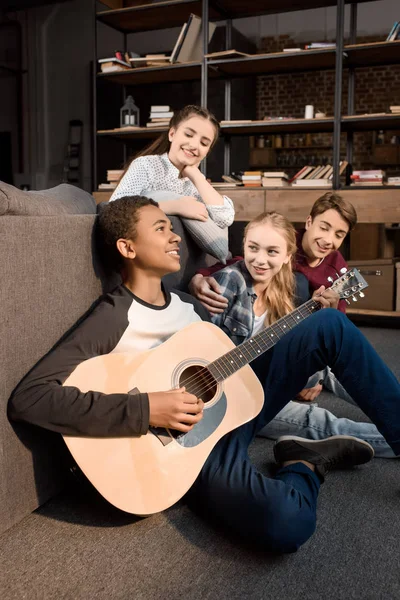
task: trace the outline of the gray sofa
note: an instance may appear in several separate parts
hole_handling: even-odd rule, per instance
[[[0,181],[0,337],[1,341],[0,350],[0,482],[0,533],[19,521],[56,493],[65,483],[69,457],[59,436],[30,426],[9,423],[5,408],[11,392],[21,378],[37,361],[90,306],[95,299],[115,282],[105,280],[98,263],[92,234],[96,211],[96,203],[91,195],[72,186],[64,184],[43,192],[25,192]],[[184,288],[196,268],[204,263],[206,257],[187,236],[178,217],[174,219],[174,229],[182,236],[181,250],[182,268],[179,273],[167,279],[169,284]]]

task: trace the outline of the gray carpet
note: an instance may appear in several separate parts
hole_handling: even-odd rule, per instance
[[[371,464],[352,470],[331,473],[321,490],[316,534],[295,554],[284,556],[267,555],[239,545],[197,517],[182,502],[163,514],[141,520],[116,510],[89,488],[74,486],[11,529],[0,538],[0,596],[2,600],[37,599],[100,600],[107,599],[162,600],[228,599],[343,600],[400,600],[399,542],[400,532],[400,461],[376,459]],[[367,328],[364,332],[400,379],[400,334],[398,330]],[[261,470],[268,473],[272,462],[272,442],[258,438],[251,447],[251,456]],[[363,420],[362,412],[324,393],[320,405],[328,407],[338,415]]]

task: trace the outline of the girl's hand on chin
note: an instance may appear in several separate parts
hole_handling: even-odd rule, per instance
[[[191,180],[193,176],[196,176],[199,172],[199,164],[201,163],[196,163],[198,164],[186,165],[184,166],[180,173],[180,177],[187,177]]]

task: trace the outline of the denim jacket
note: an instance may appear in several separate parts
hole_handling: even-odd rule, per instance
[[[254,324],[254,316],[253,305],[257,297],[254,291],[252,279],[245,265],[244,259],[212,274],[221,288],[221,293],[228,301],[228,307],[222,314],[212,315],[211,319],[213,323],[219,326],[232,340],[237,345],[251,337]],[[304,275],[300,273],[295,273],[296,283],[296,293],[295,304],[297,307],[309,299],[308,282]]]

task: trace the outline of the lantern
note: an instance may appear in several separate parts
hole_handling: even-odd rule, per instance
[[[120,110],[120,127],[135,126],[139,126],[139,108],[135,104],[132,96],[128,95],[124,104]]]

